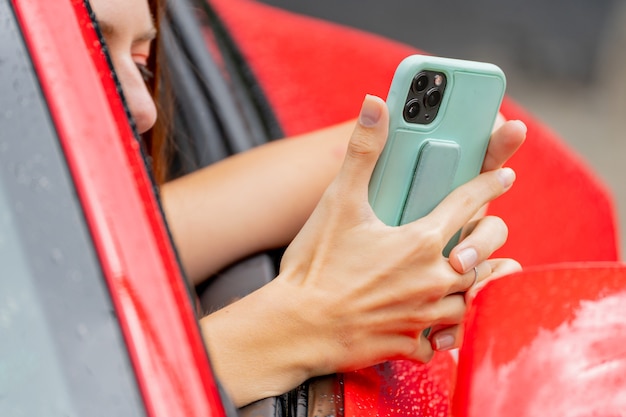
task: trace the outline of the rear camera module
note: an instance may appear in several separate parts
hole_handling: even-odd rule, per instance
[[[414,76],[408,89],[408,93],[406,99],[403,113],[404,119],[407,123],[418,124],[430,124],[435,120],[440,107],[444,101],[447,78],[443,72],[431,70],[424,70],[419,72]]]

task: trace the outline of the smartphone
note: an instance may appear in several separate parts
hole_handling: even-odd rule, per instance
[[[392,81],[387,99],[390,116],[389,136],[384,149],[377,163],[369,184],[369,201],[375,213],[386,224],[395,226],[414,221],[426,215],[454,189],[468,181],[480,173],[490,136],[505,92],[506,80],[503,71],[494,64],[422,55],[414,55],[406,58],[399,64]],[[459,239],[460,231],[443,250],[446,256]]]

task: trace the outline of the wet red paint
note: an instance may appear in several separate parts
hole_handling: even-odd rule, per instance
[[[456,416],[478,417],[503,416],[626,416],[626,266],[616,264],[602,265],[585,264],[548,269],[537,269],[506,278],[487,287],[477,298],[468,318],[465,344],[460,354],[457,396],[454,403]]]
[[[446,417],[449,413],[456,371],[456,362],[449,353],[437,353],[431,362],[427,364],[421,364],[408,361],[394,361],[344,375],[344,404],[346,416],[423,416]]]

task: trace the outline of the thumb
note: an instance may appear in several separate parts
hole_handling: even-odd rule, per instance
[[[386,104],[381,98],[366,94],[356,125],[349,142],[345,158],[338,178],[342,187],[349,187],[346,191],[351,190],[362,190],[366,192],[373,169],[386,141],[388,132],[388,112]]]

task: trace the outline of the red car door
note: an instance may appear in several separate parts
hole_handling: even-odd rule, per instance
[[[0,5],[0,93],[0,259],[4,265],[0,287],[0,415],[83,415],[224,416],[225,412],[198,327],[191,300],[136,138],[85,4],[81,1],[1,0]]]

